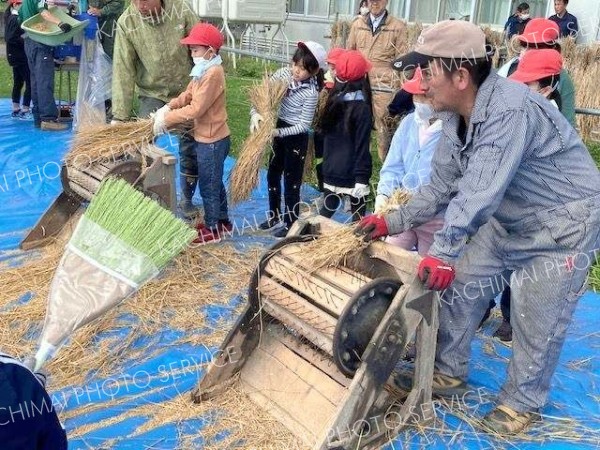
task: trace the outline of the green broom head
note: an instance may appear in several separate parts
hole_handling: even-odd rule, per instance
[[[189,244],[197,236],[197,232],[160,205],[155,201],[144,195],[122,179],[105,178],[77,226],[69,243],[69,248],[87,259],[92,261],[110,273],[135,285],[139,285],[157,275],[160,270]]]

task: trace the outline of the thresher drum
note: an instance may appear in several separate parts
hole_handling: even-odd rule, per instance
[[[419,256],[382,242],[375,242],[359,255],[339,266],[314,270],[303,261],[307,243],[319,238],[319,234],[340,226],[320,216],[296,222],[285,240],[278,243],[264,255],[250,282],[248,305],[222,344],[219,359],[210,366],[192,396],[198,402],[216,396],[238,379],[244,392],[258,405],[267,410],[309,446],[315,449],[375,448],[412,420],[427,420],[431,418],[431,385],[437,328],[437,304],[431,291],[425,291],[415,276]],[[400,396],[392,381],[393,371],[416,333],[417,353],[414,388],[402,405],[398,403]],[[396,409],[394,427],[385,418],[391,407]],[[233,363],[223,360],[233,354],[237,356]]]

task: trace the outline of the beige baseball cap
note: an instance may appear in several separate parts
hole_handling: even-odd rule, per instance
[[[437,23],[423,30],[418,38],[413,51],[402,56],[392,63],[393,68],[400,71],[413,70],[419,66],[426,66],[433,58],[442,58],[465,61],[487,57],[486,49],[485,34],[478,26],[466,21],[452,20],[446,20]]]

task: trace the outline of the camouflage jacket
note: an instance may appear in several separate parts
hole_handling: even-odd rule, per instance
[[[116,39],[113,58],[112,99],[113,117],[118,120],[127,120],[132,113],[134,90],[137,85],[139,95],[159,99],[165,103],[185,90],[190,78],[192,62],[187,46],[181,44],[179,40],[188,35],[191,29],[200,20],[185,0],[164,0],[162,14],[158,22],[143,18],[133,4],[126,9],[117,22]]]

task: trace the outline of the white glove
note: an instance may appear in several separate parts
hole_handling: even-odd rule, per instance
[[[156,136],[167,133],[167,131],[164,118],[167,111],[162,109],[157,110],[155,114],[151,114],[150,117],[153,121],[153,134]]]
[[[167,104],[165,104],[165,105],[158,109],[155,114],[158,115],[158,114],[162,114],[162,118],[168,112],[172,111],[171,110],[170,106]]]
[[[250,133],[253,133],[257,131],[259,126],[260,122],[264,121],[264,118],[258,113],[253,113],[251,117],[249,131],[250,129]]]
[[[361,198],[366,197],[370,192],[370,187],[364,184],[356,183],[354,187],[351,192],[351,196],[355,198]]]
[[[375,212],[378,212],[386,205],[388,201],[388,197],[386,195],[382,194],[377,194],[379,195],[376,195],[374,208]]]

